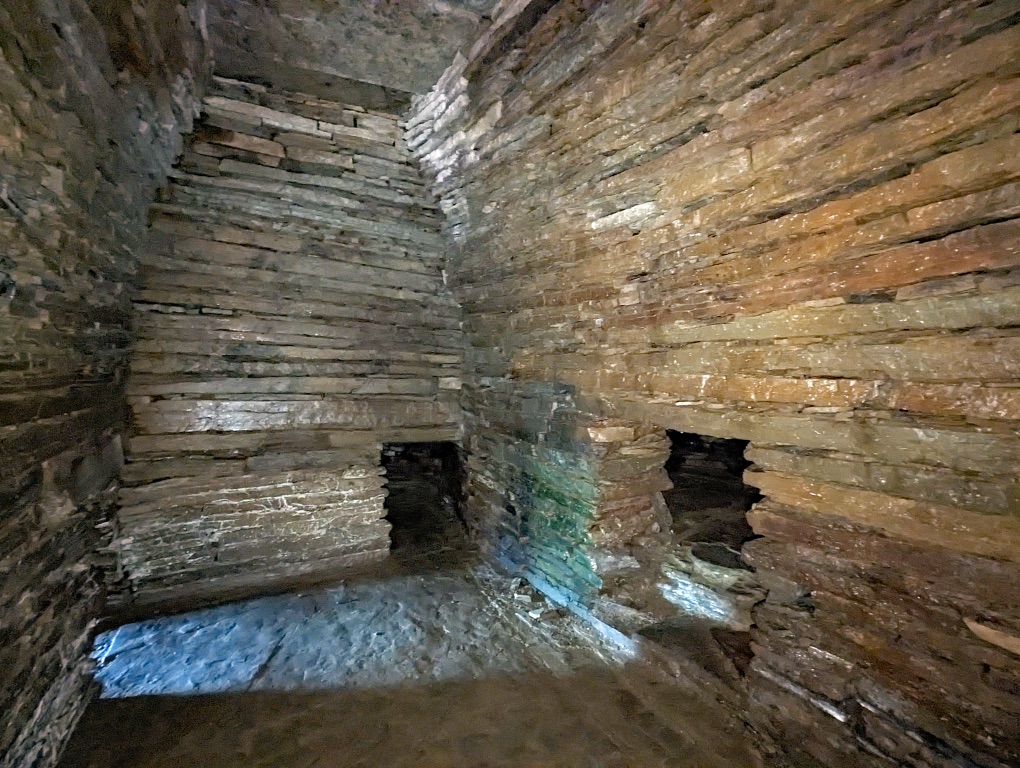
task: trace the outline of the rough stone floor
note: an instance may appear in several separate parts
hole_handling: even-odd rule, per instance
[[[384,576],[296,594],[267,597],[129,625],[101,635],[94,653],[104,697],[92,703],[66,752],[61,768],[206,768],[236,766],[287,768],[364,766],[678,766],[730,768],[751,765],[739,723],[679,686],[664,670],[642,663],[600,639],[572,617],[560,614],[531,593],[528,587],[470,562],[453,518],[447,517],[424,538],[424,551],[397,542],[390,573]]]

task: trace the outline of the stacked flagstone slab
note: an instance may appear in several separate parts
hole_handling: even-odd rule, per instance
[[[534,478],[558,470],[558,456],[540,448],[502,451],[555,422],[554,409],[528,409],[535,388],[565,389],[600,414],[703,435],[750,440],[748,481],[765,495],[748,517],[758,537],[744,551],[771,592],[755,612],[755,657],[748,675],[749,721],[800,765],[998,766],[1020,763],[1020,439],[1020,339],[1020,136],[1019,28],[1016,3],[933,0],[838,2],[603,2],[517,0],[496,5],[491,28],[414,107],[407,135],[447,213],[455,296],[463,303],[468,340],[463,399],[476,498],[468,501],[479,525],[495,530],[501,519],[488,511],[512,504],[519,519],[543,518],[545,501],[521,497],[515,484],[522,453]],[[565,528],[563,552],[587,549],[586,532]],[[533,563],[546,579],[562,568]],[[522,548],[531,544],[523,528],[512,532]]]
[[[401,125],[395,115],[215,77],[199,125],[152,214],[152,231],[137,282],[129,396],[131,427],[115,544],[118,602],[137,605],[273,587],[299,579],[329,576],[386,557],[389,545],[380,463],[380,443],[457,439],[460,350],[459,309],[444,289],[438,215],[401,140]]]
[[[197,104],[196,90],[208,75],[202,3],[171,0],[95,3],[13,1],[0,5],[0,308],[0,763],[7,768],[53,765],[89,698],[89,653],[103,593],[93,553],[116,497],[115,481],[120,467],[130,301],[127,293],[145,231],[145,211],[182,145],[180,134],[190,131]]]
[[[664,466],[670,447],[663,431],[594,416],[573,399],[569,388],[540,385],[515,387],[500,382],[480,392],[476,407],[469,417],[476,427],[469,440],[467,493],[471,522],[485,553],[525,576],[557,601],[585,609],[600,595],[625,601],[652,588],[669,534],[669,514],[658,491],[671,487]]]
[[[413,93],[423,93],[433,85],[457,52],[477,31],[495,0],[415,0],[411,2],[365,2],[361,0],[331,0],[327,3],[314,0],[209,0],[209,28],[216,45],[216,71],[221,74],[330,98],[355,91],[363,98],[356,103],[378,107],[382,90],[401,93],[405,100]]]

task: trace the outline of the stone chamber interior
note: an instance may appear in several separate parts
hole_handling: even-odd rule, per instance
[[[1017,0],[642,0],[6,0],[0,17],[0,768],[157,768],[161,766],[677,766],[731,768],[1009,768],[1020,765],[1020,11]]]

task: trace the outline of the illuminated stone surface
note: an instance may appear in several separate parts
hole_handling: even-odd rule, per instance
[[[553,638],[533,634],[514,615],[522,604],[513,600],[509,580],[488,576],[483,590],[470,574],[437,573],[361,581],[340,587],[295,595],[269,597],[126,626],[99,636],[94,654],[99,664],[96,676],[106,698],[169,694],[202,694],[248,691],[368,688],[423,684],[440,681],[525,674],[542,668],[562,675],[600,660],[582,641],[583,635],[573,619],[550,625]]]
[[[216,77],[203,101],[204,113],[156,206],[134,296],[136,338],[127,390],[131,423],[115,538],[109,549],[117,564],[109,578],[112,608],[122,610],[255,592],[268,586],[311,581],[370,566],[386,557],[389,544],[379,457],[382,441],[455,438],[459,419],[457,402],[462,341],[458,309],[443,285],[437,209],[427,198],[415,164],[401,143],[397,115]]]
[[[104,701],[93,703],[63,761],[64,768],[138,767],[186,763],[193,766],[268,765],[286,768],[321,759],[335,765],[562,765],[649,766],[682,764],[739,768],[752,765],[750,747],[734,713],[688,681],[681,686],[664,668],[635,662],[633,648],[622,648],[597,635],[585,622],[554,607],[524,583],[470,562],[460,526],[447,510],[425,507],[439,496],[406,479],[395,493],[399,504],[427,519],[434,534],[397,547],[389,576],[304,593],[269,597],[124,626],[101,635],[94,651]]]
[[[1020,536],[1016,386],[1020,86],[1013,63],[1020,38],[1015,3],[891,2],[842,3],[812,0],[805,3],[507,3],[494,10],[495,23],[425,96],[415,98],[406,141],[421,159],[445,213],[454,294],[462,304],[468,341],[462,398],[470,467],[468,511],[482,531],[526,553],[533,540],[505,522],[545,516],[546,500],[520,493],[521,453],[546,466],[523,470],[531,478],[566,474],[546,444],[561,445],[560,411],[533,394],[552,391],[591,414],[641,426],[749,441],[747,482],[766,496],[747,516],[757,536],[743,550],[769,596],[753,609],[752,660],[743,690],[750,724],[778,750],[769,758],[801,766],[1012,765],[1020,762],[1020,667],[1007,639],[1020,637]],[[588,530],[577,526],[555,556],[534,559],[537,581],[559,586],[589,543]],[[708,606],[714,592],[676,581],[668,593],[694,610]],[[570,588],[581,601],[599,605],[602,580],[574,578]],[[640,604],[636,590],[622,590],[624,608]]]

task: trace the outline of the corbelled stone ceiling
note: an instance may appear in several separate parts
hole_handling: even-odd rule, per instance
[[[384,86],[391,99],[405,93],[422,93],[432,86],[464,45],[477,36],[480,26],[484,24],[495,0],[213,0],[209,4],[209,28],[219,74],[327,96],[343,91],[348,97],[353,88],[368,92],[359,82]]]

